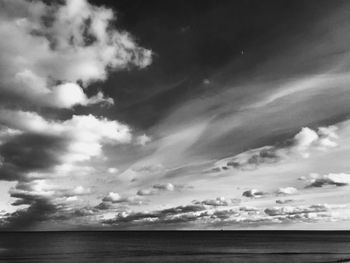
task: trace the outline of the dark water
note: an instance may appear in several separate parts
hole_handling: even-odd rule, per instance
[[[255,232],[214,231],[202,232],[182,231],[180,232],[65,232],[23,233],[0,233],[0,262],[119,262],[206,262],[264,262],[268,263],[307,262],[350,262],[350,232],[274,232],[268,231]]]

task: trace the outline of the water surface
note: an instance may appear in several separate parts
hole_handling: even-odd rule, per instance
[[[14,232],[10,233],[6,232],[0,233],[0,262],[90,262],[182,262],[242,262],[246,263],[255,262],[277,263],[298,262],[350,262],[350,232],[266,231],[149,231],[131,231],[129,232]]]

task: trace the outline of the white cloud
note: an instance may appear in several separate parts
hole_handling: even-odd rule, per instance
[[[113,192],[109,192],[107,196],[103,198],[103,201],[110,202],[117,202],[121,200],[121,196],[117,193]]]
[[[148,201],[137,195],[129,196],[122,197],[122,196],[115,192],[110,192],[102,199],[102,204],[101,202],[99,206],[111,206],[107,204],[109,203],[116,204],[138,205],[140,205],[145,203]]]
[[[295,146],[291,149],[296,151],[304,157],[304,158],[308,158],[310,155],[310,150],[313,148],[320,150],[325,150],[328,148],[336,147],[337,143],[333,140],[338,138],[336,134],[335,135],[336,127],[334,126],[330,126],[328,127],[323,127],[319,128],[317,132],[309,128],[305,127],[301,129],[301,130],[294,138]]]
[[[77,186],[73,189],[72,193],[76,195],[83,195],[91,193],[91,189],[89,188],[87,188],[87,189],[80,185],[81,186]]]
[[[109,172],[107,173],[114,174],[118,173],[119,170],[118,169],[114,167],[110,167],[110,169],[109,167],[107,171]]]
[[[153,188],[149,188],[141,189],[137,191],[137,195],[143,196],[150,195],[154,195],[158,194],[162,192],[167,192],[180,191],[191,188],[193,187],[181,184],[164,183],[162,184],[156,184],[151,187]]]
[[[1,59],[0,64],[0,76],[1,92],[12,94],[40,105],[64,108],[68,108],[78,104],[83,105],[102,102],[112,103],[112,99],[106,98],[101,93],[91,98],[87,98],[82,88],[76,83],[79,79],[85,85],[94,81],[106,79],[108,69],[122,69],[133,65],[143,68],[151,63],[151,51],[139,47],[128,33],[113,29],[111,22],[116,19],[112,10],[102,7],[97,7],[90,4],[85,0],[67,0],[62,5],[54,4],[49,5],[39,1],[3,0],[0,12],[0,36],[2,40],[0,46]]]
[[[280,188],[277,190],[277,194],[280,194],[289,195],[295,194],[299,191],[295,188],[293,187],[283,187],[281,188]]]

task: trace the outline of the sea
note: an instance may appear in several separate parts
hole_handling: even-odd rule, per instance
[[[251,263],[262,262],[267,263],[308,262],[350,262],[350,232],[314,231],[131,231],[97,232],[0,232],[0,262],[33,262],[37,263],[46,262],[76,262],[80,263],[89,262],[116,262],[120,263],[127,262],[140,262],[145,263],[154,262],[198,262],[203,263],[208,262],[238,262]]]

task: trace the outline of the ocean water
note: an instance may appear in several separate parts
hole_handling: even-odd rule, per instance
[[[116,262],[120,263],[127,262],[201,262],[249,262],[283,263],[292,262],[350,262],[350,232],[341,232],[257,231],[156,231],[149,232],[136,231],[129,232],[24,232],[10,233],[6,232],[0,233],[0,262],[33,262],[37,263],[46,262]]]

